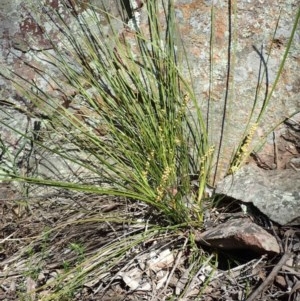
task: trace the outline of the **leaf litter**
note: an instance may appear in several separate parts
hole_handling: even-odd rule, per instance
[[[1,184],[1,192],[5,199],[1,198],[1,270],[0,274],[1,284],[0,300],[20,300],[20,295],[27,300],[49,300],[57,288],[72,282],[80,274],[80,281],[69,287],[70,291],[69,300],[170,300],[241,300],[245,300],[267,277],[282,255],[272,257],[264,255],[250,259],[243,258],[243,251],[235,259],[233,253],[223,255],[220,251],[217,259],[216,250],[199,246],[197,252],[193,252],[194,246],[190,245],[189,232],[175,231],[157,231],[137,244],[129,245],[133,242],[130,237],[133,233],[146,233],[146,223],[134,223],[127,218],[130,214],[141,221],[148,220],[150,226],[154,215],[149,218],[149,209],[144,205],[132,204],[125,199],[102,197],[95,195],[83,195],[79,193],[61,192],[52,196],[48,195],[44,200],[38,197],[25,200],[27,208],[22,215],[16,216],[13,209],[20,196],[12,184]],[[284,228],[277,232],[281,240],[294,255],[283,266],[274,278],[274,282],[267,286],[263,294],[271,300],[297,300],[299,293],[298,285],[300,276],[299,269],[299,241],[300,231],[290,228]],[[107,256],[124,246],[118,244],[122,237],[127,237],[127,250],[118,258],[119,264],[109,266]],[[198,251],[199,257],[191,259]],[[85,199],[83,208],[80,200]]]

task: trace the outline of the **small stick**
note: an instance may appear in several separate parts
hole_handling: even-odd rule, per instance
[[[277,169],[279,168],[278,163],[278,153],[277,140],[277,136],[275,131],[273,131],[273,135],[274,147],[274,162],[276,166],[276,170]]]
[[[263,293],[264,290],[269,286],[276,276],[282,267],[289,258],[290,258],[291,254],[292,253],[286,252],[282,257],[278,263],[276,265],[268,276],[258,288],[245,300],[248,301],[255,301],[256,298]]]
[[[292,168],[296,171],[300,171],[300,168],[298,168],[291,162],[289,163]]]

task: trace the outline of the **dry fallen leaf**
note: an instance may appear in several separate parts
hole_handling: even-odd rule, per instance
[[[27,277],[26,280],[26,290],[29,295],[30,293],[30,300],[35,300],[36,295],[35,291],[36,287],[36,283],[31,277]]]
[[[139,287],[141,279],[142,279],[142,271],[138,268],[133,268],[133,269],[126,272],[120,272],[119,271],[118,276],[120,276],[124,282],[130,289],[131,290],[135,290]]]
[[[164,250],[156,257],[148,261],[148,268],[150,269],[156,273],[163,269],[166,269],[172,266],[174,262],[174,256],[172,252],[168,249]]]

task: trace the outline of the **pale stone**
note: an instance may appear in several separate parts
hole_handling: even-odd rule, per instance
[[[228,176],[218,183],[216,193],[228,196],[245,203],[251,203],[264,214],[273,221],[281,225],[300,225],[300,173],[292,169],[280,170],[263,170],[255,166],[249,165],[243,167],[234,174]]]

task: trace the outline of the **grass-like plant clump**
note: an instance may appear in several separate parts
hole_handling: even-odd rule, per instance
[[[49,285],[56,293],[47,298],[59,299],[77,287],[98,268],[98,276],[116,268],[133,248],[169,232],[167,241],[181,241],[179,249],[189,247],[194,268],[190,272],[190,280],[206,259],[193,241],[193,228],[202,226],[205,208],[210,205],[208,187],[213,186],[217,175],[222,142],[215,146],[211,142],[208,125],[190,81],[181,67],[186,64],[183,45],[176,29],[173,1],[145,1],[148,22],[148,28],[140,26],[135,18],[131,20],[132,29],[118,31],[114,25],[121,22],[107,12],[91,5],[85,8],[83,13],[78,13],[78,7],[71,1],[62,1],[63,9],[44,8],[41,16],[36,9],[33,14],[38,24],[47,20],[52,27],[51,33],[43,33],[51,46],[52,51],[38,51],[34,59],[40,63],[38,67],[32,62],[23,62],[35,71],[39,80],[34,82],[16,72],[6,71],[3,75],[11,80],[21,95],[29,100],[35,111],[26,113],[44,118],[38,136],[24,133],[8,124],[6,126],[47,154],[51,158],[59,158],[59,163],[52,162],[47,168],[53,167],[53,176],[37,171],[34,175],[20,172],[17,168],[2,167],[2,176],[8,180],[107,196],[101,202],[115,197],[138,204],[146,204],[148,209],[143,219],[135,219],[131,211],[117,215],[102,215],[97,219],[76,221],[82,223],[93,222],[127,224],[139,229],[106,243],[90,257],[77,248],[81,244],[69,243],[81,258],[74,269],[67,268],[64,276],[57,280],[57,285]],[[231,162],[227,162],[227,173],[234,173],[251,153],[251,141],[282,71],[299,17],[299,13],[293,30],[272,91],[267,95],[259,114],[253,125],[253,111],[249,113],[249,123],[237,149],[233,148]],[[100,23],[103,15],[110,26],[109,38]],[[61,165],[64,161],[73,175],[67,178]],[[188,228],[183,240],[177,232]],[[162,8],[164,12],[163,23],[160,14]],[[3,146],[4,154],[10,152]],[[59,231],[59,226],[49,232]]]
[[[86,185],[82,183],[58,182],[38,178],[22,179],[27,181],[108,195],[120,196],[147,203],[160,211],[169,222],[176,224],[202,220],[201,204],[214,149],[207,143],[207,133],[200,108],[197,108],[197,118],[188,118],[189,105],[198,106],[192,89],[183,77],[177,60],[175,32],[174,9],[172,3],[164,3],[167,23],[164,29],[158,20],[158,3],[155,1],[147,4],[149,24],[148,32],[142,32],[137,26],[130,42],[126,39],[126,31],[119,35],[112,26],[113,17],[107,14],[108,21],[111,26],[112,36],[108,39],[101,30],[100,18],[95,8],[90,7],[85,17],[80,16],[73,17],[72,29],[57,11],[51,10],[47,14],[64,40],[58,45],[50,39],[53,52],[44,54],[42,60],[48,62],[57,73],[53,74],[44,70],[36,70],[39,75],[48,85],[61,92],[60,97],[51,95],[36,84],[17,74],[16,83],[19,89],[28,88],[21,92],[49,119],[44,125],[47,131],[55,133],[50,137],[59,143],[51,146],[43,144],[50,151],[80,166],[96,179],[99,184]],[[70,111],[71,96],[66,94],[66,90],[71,91],[80,108],[76,113]],[[67,153],[65,145],[76,150]],[[196,183],[191,186],[191,178],[197,177]],[[17,174],[12,177],[21,179]],[[190,193],[196,194],[189,198]]]

